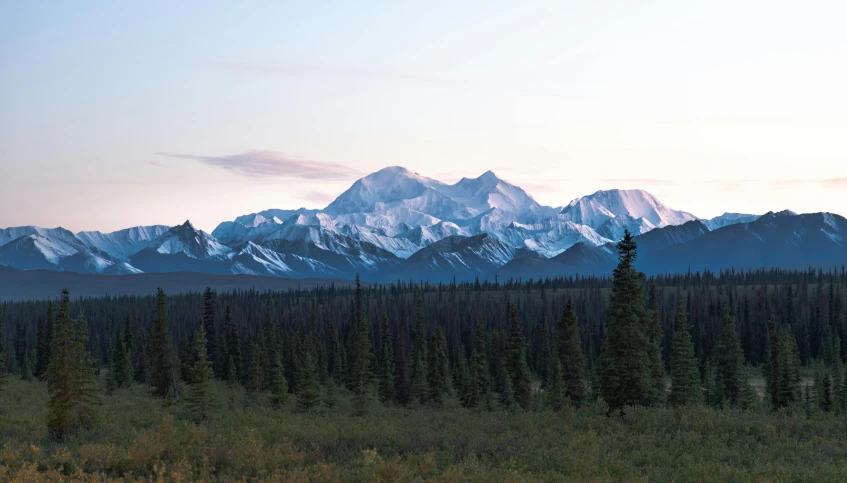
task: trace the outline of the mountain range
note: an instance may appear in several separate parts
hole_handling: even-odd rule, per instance
[[[831,266],[847,263],[847,219],[831,213],[798,214],[788,211],[758,215],[729,213],[708,220],[668,207],[644,190],[605,190],[575,199],[559,207],[543,206],[524,190],[488,172],[450,185],[399,167],[388,167],[358,180],[324,209],[271,209],[220,223],[210,234],[196,228],[189,222],[172,227],[162,225],[134,227],[110,233],[92,231],[73,233],[62,228],[18,227],[0,229],[0,264],[21,270],[43,270],[112,275],[187,272],[222,275],[257,275],[291,279],[320,278],[350,279],[358,273],[365,280],[429,279],[438,280],[610,273],[615,261],[615,244],[627,230],[634,234],[639,248],[638,268],[649,273],[734,268]]]

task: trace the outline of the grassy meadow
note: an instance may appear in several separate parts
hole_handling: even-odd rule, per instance
[[[292,400],[287,409],[275,410],[242,389],[215,382],[218,404],[210,420],[200,425],[189,421],[182,401],[168,404],[152,398],[141,385],[103,396],[96,424],[59,443],[47,434],[46,419],[47,392],[45,383],[24,381],[10,377],[0,396],[0,481],[481,481],[669,481],[692,482],[755,481],[847,481],[847,424],[839,417],[824,413],[717,410],[706,408],[632,408],[622,416],[606,416],[602,403],[556,411],[466,410],[450,399],[440,408],[399,409],[373,404],[365,416],[355,416],[348,392],[326,399],[318,412],[311,414],[296,413]]]

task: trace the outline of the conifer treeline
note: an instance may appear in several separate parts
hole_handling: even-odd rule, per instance
[[[103,297],[63,303],[63,309],[86,316],[88,333],[82,338],[98,367],[109,367],[108,388],[126,387],[133,381],[150,385],[157,397],[179,396],[180,381],[192,384],[189,397],[203,419],[209,403],[203,389],[211,377],[242,385],[257,397],[269,393],[275,406],[284,406],[291,392],[297,396],[297,407],[306,412],[320,404],[322,388],[345,386],[354,396],[357,407],[364,408],[372,398],[400,404],[438,404],[452,394],[466,406],[495,405],[527,409],[533,404],[533,379],[538,379],[552,407],[601,395],[612,408],[632,404],[690,404],[702,400],[701,384],[707,403],[741,405],[749,403],[751,390],[740,370],[745,363],[763,367],[770,403],[777,408],[803,399],[798,367],[818,361],[827,367],[838,367],[847,355],[845,308],[847,281],[844,269],[687,274],[646,278],[637,271],[637,247],[628,236],[619,245],[619,264],[611,278],[561,278],[522,282],[362,285],[281,292],[248,291],[167,296],[160,290],[156,297]],[[57,330],[51,301],[4,303],[2,310],[5,357],[2,369],[21,374],[31,365],[37,378],[46,376]],[[840,373],[820,369],[816,400],[835,400],[847,387]],[[664,375],[669,368],[673,385],[667,394]]]

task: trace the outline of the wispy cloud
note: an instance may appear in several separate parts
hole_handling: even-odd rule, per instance
[[[209,156],[180,153],[157,152],[157,155],[200,162],[206,165],[223,169],[238,175],[252,178],[271,177],[316,180],[346,180],[359,174],[357,171],[341,164],[328,162],[295,159],[278,152],[270,151],[250,151],[244,153],[221,156]]]
[[[826,188],[837,189],[847,188],[847,177],[837,178],[827,179],[822,181],[822,185]]]
[[[144,163],[145,164],[156,167],[162,167],[165,165],[164,164],[158,161],[149,160],[145,160]]]

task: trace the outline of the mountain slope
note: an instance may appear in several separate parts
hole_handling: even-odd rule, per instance
[[[505,244],[488,234],[482,234],[469,237],[451,236],[434,243],[422,249],[404,261],[396,272],[386,279],[390,280],[394,277],[405,278],[424,279],[434,281],[443,281],[452,280],[454,276],[459,280],[468,280],[478,276],[483,278],[494,270],[506,264],[516,256],[517,250],[509,245]]]
[[[155,225],[153,226],[140,226],[108,233],[103,233],[96,231],[89,231],[79,232],[75,236],[87,246],[105,253],[118,260],[127,261],[129,257],[150,246],[162,235],[171,228],[163,225]]]
[[[695,271],[729,269],[746,269],[766,267],[801,268],[840,265],[847,262],[847,219],[830,213],[796,214],[783,212],[777,213],[769,212],[751,223],[730,225],[710,232],[688,242],[670,247],[659,256],[648,257],[643,261],[650,272],[675,272],[691,270]]]
[[[620,216],[629,216],[635,219],[642,218],[656,227],[681,224],[697,218],[693,215],[682,211],[670,209],[649,193],[643,190],[625,190],[615,189],[598,191],[590,195],[572,201],[560,212],[564,219],[589,226],[598,229],[610,219]]]

